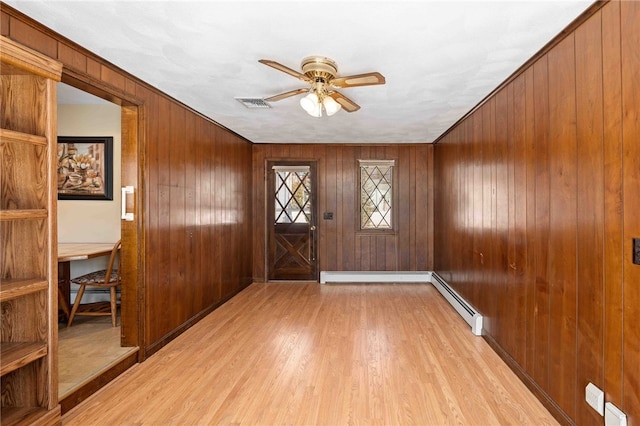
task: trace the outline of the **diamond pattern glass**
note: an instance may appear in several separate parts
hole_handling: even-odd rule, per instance
[[[372,165],[360,164],[361,204],[361,229],[375,230],[378,229],[392,229],[392,193],[393,165],[386,165],[382,164]]]
[[[311,184],[309,171],[282,171],[280,170],[276,172],[275,187],[275,223],[310,223],[311,219],[311,211],[310,192]]]

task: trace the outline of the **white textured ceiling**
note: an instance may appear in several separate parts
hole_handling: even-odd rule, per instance
[[[198,1],[99,1],[5,0],[10,5],[255,143],[408,143],[433,141],[556,35],[591,4],[592,0],[518,1]],[[315,54],[329,57],[337,61],[340,76],[378,71],[386,77],[386,85],[343,89],[342,93],[363,107],[355,113],[339,112],[331,117],[313,118],[300,109],[298,96],[272,103],[272,109],[247,109],[233,98],[238,97],[266,97],[302,87],[302,81],[257,62],[262,58],[272,59],[298,71],[301,59]]]

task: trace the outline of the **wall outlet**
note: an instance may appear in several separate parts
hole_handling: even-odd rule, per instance
[[[605,412],[605,426],[627,426],[627,419],[625,413],[623,412],[610,402],[607,402]]]
[[[585,399],[588,404],[602,416],[604,415],[604,394],[602,390],[597,387],[592,383],[589,383],[585,389]]]

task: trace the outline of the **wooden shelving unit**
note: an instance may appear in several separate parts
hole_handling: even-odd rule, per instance
[[[60,424],[60,410],[57,393],[57,300],[56,186],[55,172],[56,140],[56,82],[60,80],[62,64],[0,36],[0,90],[1,96],[0,119],[0,185],[2,189],[0,201],[0,298],[2,317],[0,328],[1,424],[6,425],[41,425]]]

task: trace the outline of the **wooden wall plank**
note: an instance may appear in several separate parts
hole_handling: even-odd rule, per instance
[[[479,250],[481,272],[479,279],[483,290],[476,302],[476,308],[483,306],[487,316],[485,328],[488,332],[495,333],[492,318],[495,318],[495,304],[487,289],[493,287],[493,270],[490,266],[493,259],[493,242],[494,238],[493,215],[495,208],[495,194],[493,182],[495,166],[493,159],[495,155],[494,130],[493,110],[495,102],[492,100],[483,106],[479,112],[482,118],[482,169],[481,180],[483,185],[482,194],[482,219],[481,224],[482,228],[481,243]]]
[[[265,229],[265,223],[258,223],[256,217],[266,223],[266,217],[257,213],[265,210],[266,203],[265,198],[266,186],[264,158],[268,158],[264,154],[263,146],[260,144],[253,146],[252,153],[252,177],[253,199],[252,215],[253,219],[253,229]],[[252,248],[253,258],[256,260],[251,273],[255,276],[265,276],[264,260],[266,256],[263,254],[266,247],[266,240],[264,232],[252,232]]]
[[[550,181],[550,213],[551,231],[549,235],[550,323],[550,336],[549,393],[567,414],[573,418],[575,414],[576,338],[576,241],[577,185],[576,170],[577,166],[575,64],[574,37],[572,33],[548,53],[549,81],[549,118],[550,154],[549,159]]]
[[[524,284],[526,288],[526,297],[527,301],[525,319],[527,323],[525,334],[525,352],[526,360],[523,367],[530,375],[535,369],[535,356],[536,306],[535,302],[536,286],[536,269],[535,242],[531,235],[535,235],[536,225],[536,210],[535,199],[533,195],[536,191],[536,172],[535,161],[536,157],[534,103],[534,70],[532,66],[524,72],[525,83],[524,102],[525,113],[524,117],[525,137],[525,155],[524,166],[526,170],[526,178],[525,197],[526,209],[525,249],[525,269]]]
[[[604,388],[606,399],[622,407],[623,395],[623,271],[623,227],[622,138],[621,61],[620,2],[612,2],[608,7],[602,9],[603,102],[604,176],[604,260],[605,312],[604,319],[606,326],[604,332]]]
[[[506,305],[506,318],[510,319],[510,325],[502,330],[504,342],[504,347],[515,360],[520,362],[519,349],[515,343],[516,336],[522,333],[523,323],[518,321],[518,312],[524,308],[520,302],[516,280],[518,267],[516,259],[516,194],[515,181],[516,163],[515,146],[516,142],[515,127],[514,86],[517,82],[513,81],[505,87],[507,107],[506,125],[507,129],[506,154],[504,167],[506,171],[505,193],[507,198],[505,213],[507,217],[505,221],[507,225],[505,230],[506,238],[505,282],[506,297],[512,302]]]
[[[358,190],[358,181],[356,163],[358,148],[354,146],[345,146],[343,150],[342,165],[341,164],[342,176],[342,188],[341,215],[342,223],[338,225],[339,229],[348,230],[355,230],[358,225],[358,217],[356,213],[356,205]],[[342,245],[341,266],[343,270],[355,270],[355,263],[356,254],[355,243],[356,237],[354,232],[342,232]]]
[[[324,259],[320,259],[320,271],[325,270],[338,270],[337,244],[338,226],[338,216],[343,212],[338,209],[342,203],[337,197],[337,176],[340,170],[337,163],[338,147],[330,146],[326,150],[326,158],[324,172],[325,189],[327,193],[325,209],[330,212],[334,212],[334,219],[326,224],[324,232],[326,233],[326,241],[327,246]],[[282,158],[291,158],[289,155]],[[282,155],[287,155],[284,151]]]
[[[346,216],[353,216],[350,210],[345,211],[345,204],[346,200],[344,196],[343,185],[343,177],[345,174],[349,175],[352,169],[348,168],[344,169],[343,158],[344,149],[337,149],[335,152],[335,178],[329,181],[335,180],[335,201],[334,207],[336,211],[341,211],[341,214],[336,215],[334,219],[335,240],[335,244],[332,251],[335,253],[335,261],[331,255],[330,258],[333,262],[332,270],[344,270],[344,261],[343,252],[344,248],[343,239],[343,226]],[[301,149],[303,147],[297,146]]]
[[[510,267],[512,275],[513,300],[512,323],[517,329],[512,331],[512,356],[521,365],[525,365],[526,361],[527,311],[527,287],[525,279],[527,268],[526,225],[527,215],[526,148],[526,104],[525,99],[526,87],[525,76],[521,75],[512,82],[513,98],[512,131],[510,145],[513,155],[513,166],[511,167],[513,176],[513,183],[509,193],[513,210],[510,216],[511,227],[510,250],[512,257],[510,261]]]
[[[550,184],[549,161],[549,118],[548,59],[545,55],[533,67],[534,91],[534,134],[536,154],[535,160],[536,168],[534,201],[535,209],[535,265],[536,271],[534,320],[535,324],[534,349],[535,355],[534,370],[530,373],[535,381],[544,389],[548,389],[549,377],[549,341],[550,325],[549,262],[548,253],[549,245],[550,223],[549,209],[550,199],[549,188]]]
[[[428,185],[428,182],[433,182],[434,167],[433,150],[432,145],[420,145],[415,148],[411,166],[414,171],[414,178],[411,178],[412,192],[414,198],[410,202],[416,207],[413,209],[415,218],[411,224],[412,228],[410,232],[411,237],[415,240],[415,263],[410,264],[411,270],[425,271],[433,269],[434,245],[434,226],[433,185]],[[423,190],[423,185],[427,185],[427,191]]]
[[[398,180],[397,187],[397,200],[406,200],[405,202],[397,203],[397,217],[393,219],[397,227],[397,238],[393,238],[392,242],[395,244],[396,240],[406,242],[398,246],[398,259],[397,270],[410,270],[411,260],[412,255],[411,250],[412,241],[410,236],[411,224],[414,217],[411,211],[415,208],[415,204],[411,204],[411,185],[410,181],[411,173],[411,146],[409,149],[403,150],[399,153],[397,161],[398,167],[396,175]]]
[[[598,12],[575,31],[576,88],[581,88],[576,93],[577,140],[581,142],[577,155],[577,223],[581,225],[577,229],[577,336],[577,388],[585,388],[590,381],[603,390],[604,386],[603,320],[604,280],[602,263],[603,255],[604,204],[603,127],[601,14]],[[595,410],[589,409],[582,394],[578,393],[576,397],[576,420],[579,425],[599,425],[602,419]]]
[[[508,215],[509,211],[508,206],[509,199],[508,195],[508,110],[509,106],[507,93],[506,89],[496,95],[495,123],[496,127],[495,136],[496,149],[493,161],[496,165],[495,195],[496,203],[496,237],[494,243],[495,254],[494,259],[494,269],[493,283],[494,291],[507,295],[508,261]],[[496,326],[496,339],[510,354],[513,349],[507,346],[508,327],[512,326],[505,321],[500,321]],[[507,318],[510,303],[498,303],[496,313],[499,318]]]
[[[623,366],[623,403],[621,408],[629,418],[629,424],[640,424],[640,372],[638,368],[640,364],[640,328],[637,321],[640,316],[640,265],[632,263],[632,238],[640,238],[640,163],[640,48],[640,2],[622,2],[620,6],[621,16],[621,69],[623,122],[622,127],[623,153],[623,188],[624,210],[623,261],[624,291]]]
[[[469,176],[471,184],[471,193],[473,208],[471,214],[471,232],[470,239],[472,246],[469,254],[469,258],[472,271],[470,278],[473,288],[471,300],[474,306],[478,305],[482,297],[483,283],[483,269],[482,260],[483,236],[482,228],[483,216],[483,182],[482,178],[483,170],[483,136],[484,128],[483,115],[484,111],[479,109],[473,116],[472,151],[470,152],[472,164],[470,168]]]

